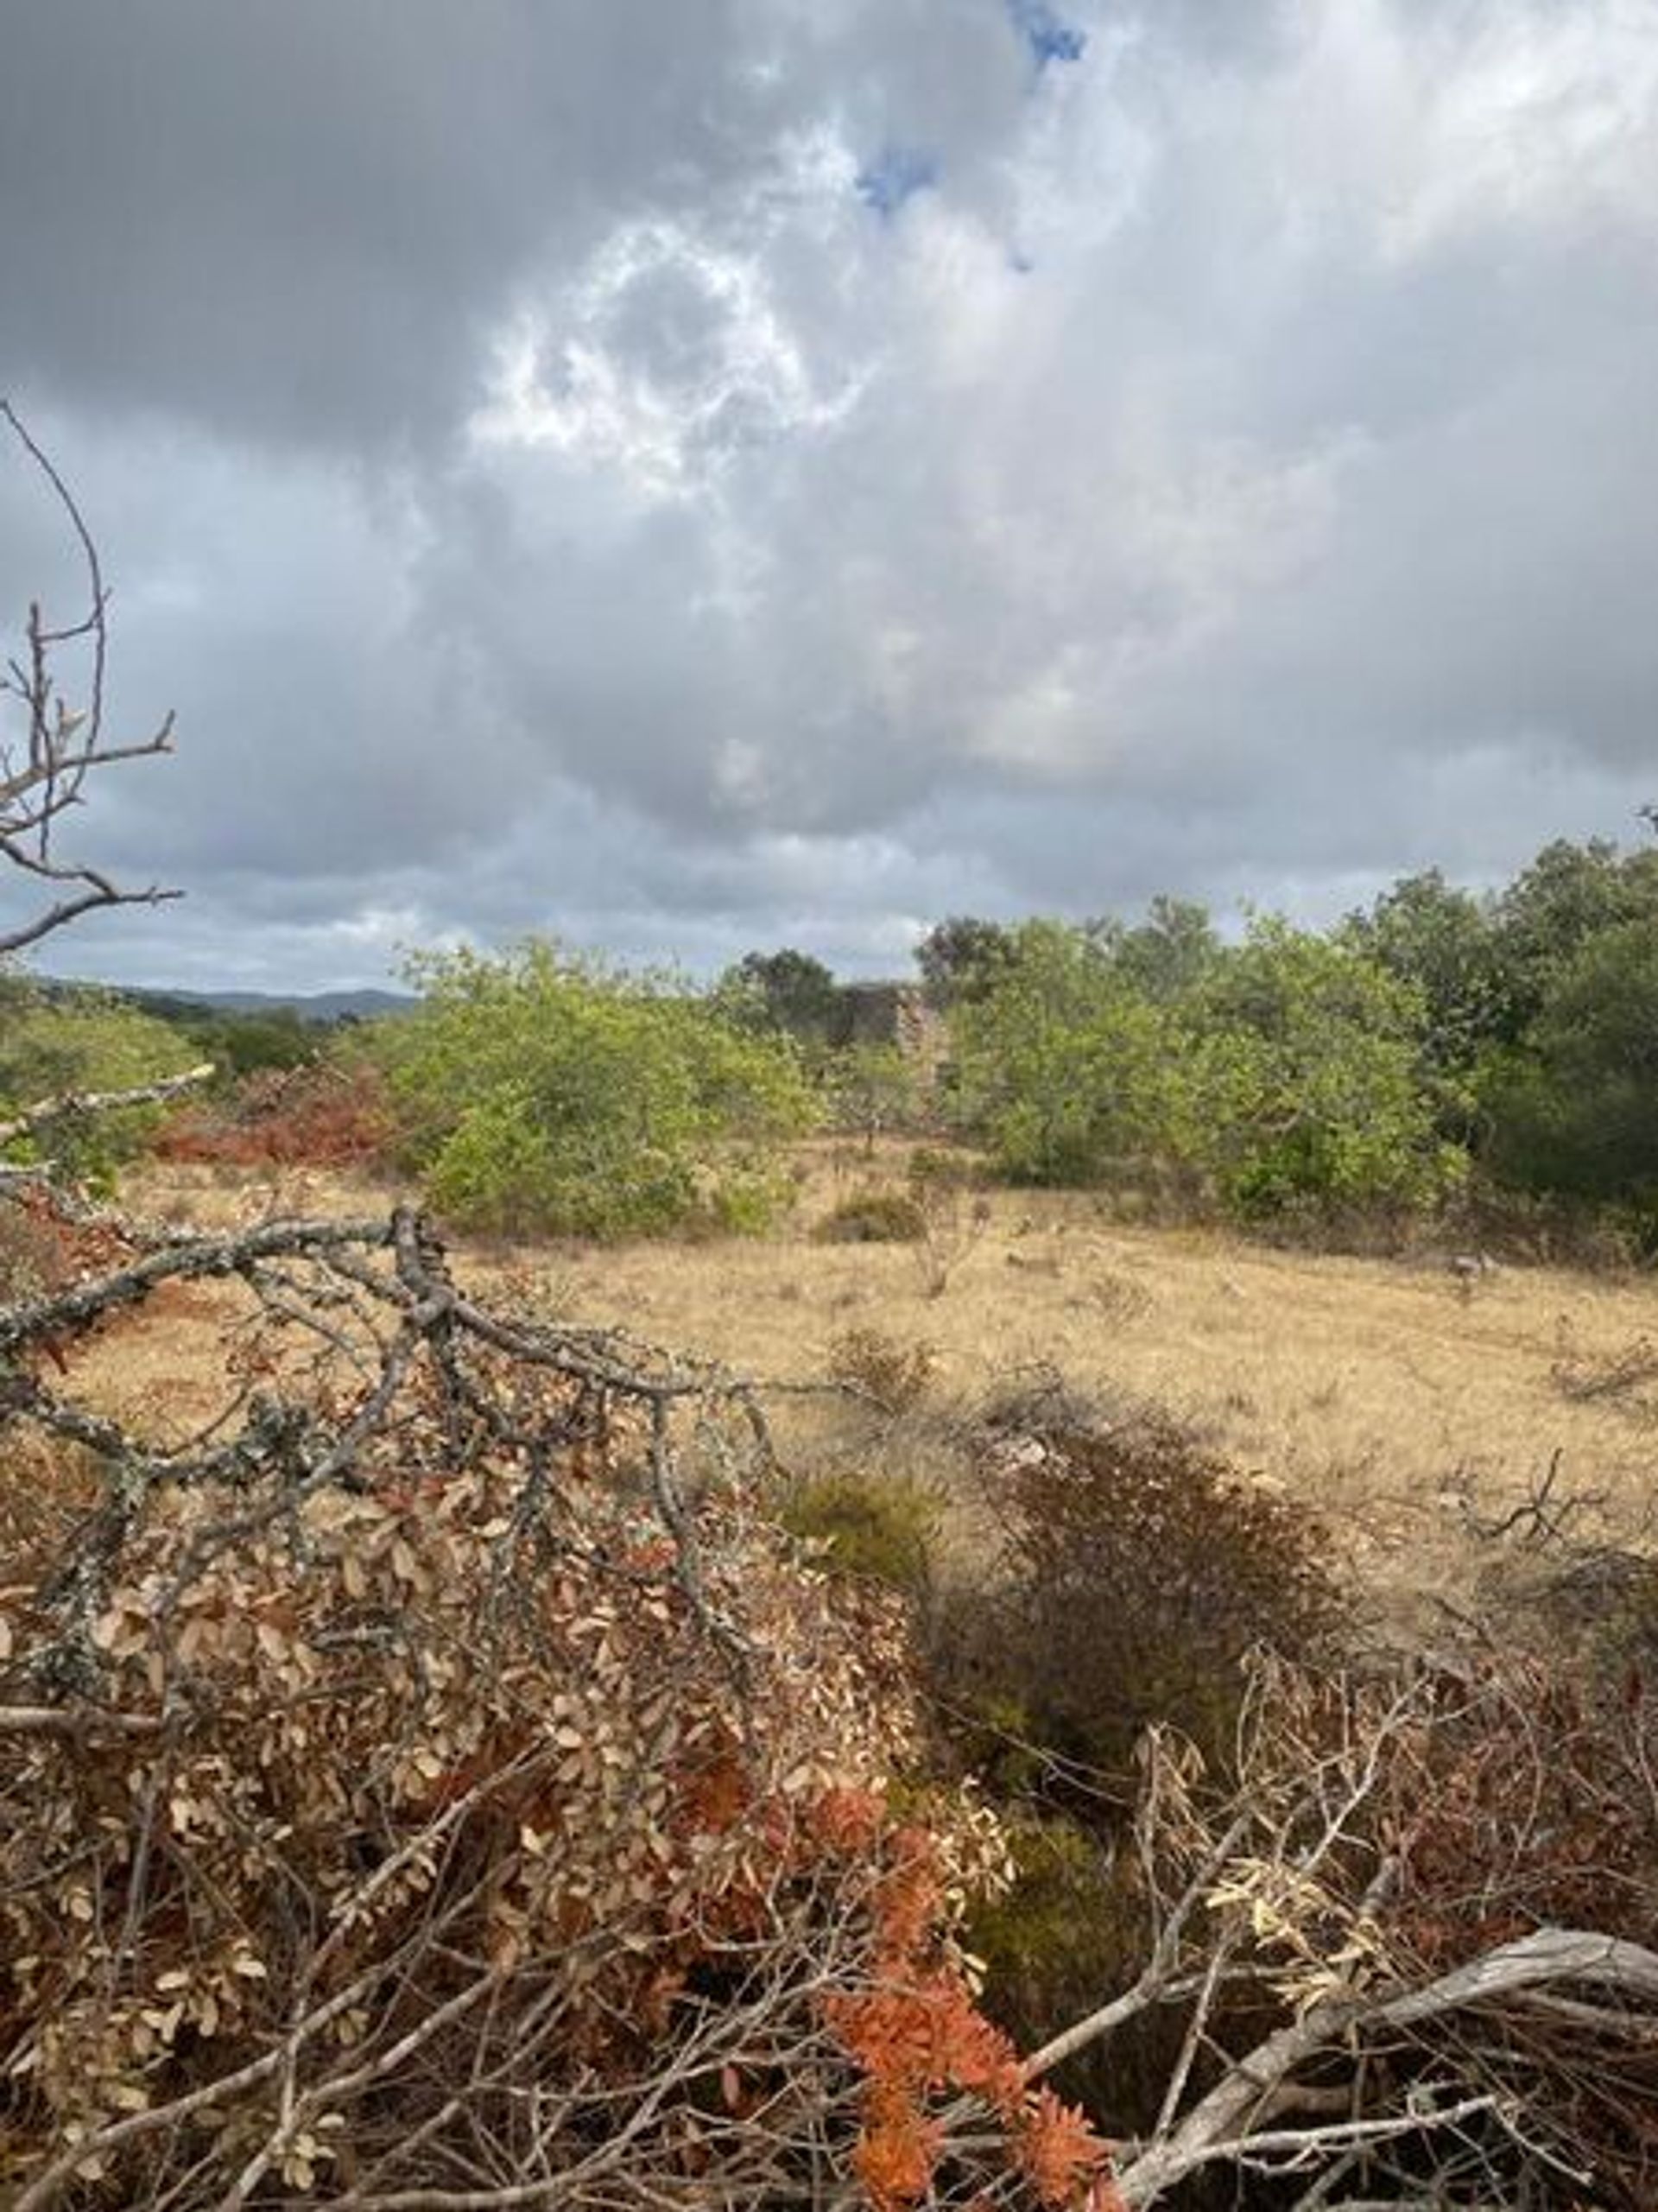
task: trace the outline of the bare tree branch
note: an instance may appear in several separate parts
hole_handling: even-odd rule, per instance
[[[59,1119],[97,1114],[164,1102],[211,1080],[216,1071],[212,1063],[203,1063],[180,1074],[114,1092],[97,1093],[67,1093],[35,1104],[7,1120],[0,1120],[0,1146],[10,1143]]]
[[[104,736],[108,596],[94,540],[66,482],[7,399],[0,397],[0,415],[49,487],[69,524],[85,567],[88,609],[79,619],[60,626],[49,624],[37,601],[28,608],[22,654],[9,656],[0,679],[0,699],[9,694],[20,703],[25,726],[21,751],[0,740],[0,859],[21,872],[61,888],[64,894],[28,919],[0,931],[0,959],[26,949],[90,912],[110,906],[157,903],[180,895],[156,885],[125,888],[89,863],[60,858],[54,840],[64,816],[81,802],[89,775],[112,764],[171,751],[174,720],[170,712],[149,738],[111,744]],[[60,650],[79,644],[90,650],[86,704],[73,707],[64,695],[55,665]]]

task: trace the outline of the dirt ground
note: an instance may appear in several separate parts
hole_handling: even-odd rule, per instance
[[[814,1233],[838,1200],[864,1183],[898,1184],[903,1156],[819,1145],[801,1152],[800,1205],[788,1226],[765,1239],[642,1243],[612,1249],[564,1243],[458,1247],[460,1268],[481,1290],[636,1334],[779,1383],[822,1379],[848,1329],[875,1329],[900,1346],[927,1345],[937,1363],[929,1402],[942,1414],[969,1404],[1022,1367],[1053,1366],[1081,1391],[1151,1401],[1201,1429],[1250,1480],[1280,1486],[1316,1507],[1365,1581],[1401,1594],[1459,1599],[1479,1561],[1471,1528],[1521,1507],[1555,1467],[1552,1500],[1572,1500],[1577,1535],[1640,1542],[1647,1532],[1658,1434],[1658,1284],[1647,1278],[1509,1267],[1468,1284],[1441,1263],[1386,1261],[1278,1250],[1217,1232],[1123,1226],[1087,1195],[989,1191],[978,1221],[971,1199],[924,1245],[825,1243]],[[220,1364],[215,1347],[223,1293],[187,1289],[169,1330],[116,1332],[88,1355],[101,1391],[178,1431],[210,1412]],[[385,1189],[318,1176],[224,1182],[217,1170],[149,1168],[128,1195],[144,1212],[205,1226],[250,1214],[383,1211]],[[894,1443],[947,1481],[948,1453],[928,1466],[925,1423]]]

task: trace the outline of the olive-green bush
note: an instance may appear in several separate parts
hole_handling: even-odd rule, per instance
[[[711,999],[674,976],[628,973],[534,940],[498,958],[465,951],[421,956],[411,965],[423,1002],[414,1016],[385,1025],[380,1043],[409,1150],[433,1203],[456,1223],[500,1233],[540,1232],[611,1238],[698,1227],[750,1231],[764,1227],[793,1194],[777,1147],[812,1125],[814,1097],[788,1040],[736,1027]]]
[[[200,1056],[178,1031],[111,994],[88,988],[47,993],[16,977],[0,981],[0,1122],[42,1101],[79,1093],[122,1092],[186,1072]],[[157,1108],[136,1107],[85,1117],[72,1113],[54,1119],[4,1150],[13,1158],[46,1160],[75,1179],[105,1185],[119,1164],[136,1153],[159,1119]]]

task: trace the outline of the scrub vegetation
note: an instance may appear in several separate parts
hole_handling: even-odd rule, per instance
[[[336,2206],[343,2212],[817,2206],[1073,2212],[1636,2212],[1658,2197],[1658,1569],[1652,1541],[1655,855],[1558,845],[1490,898],[1421,876],[1325,933],[1263,916],[1227,941],[1198,908],[1163,900],[1139,923],[945,922],[874,1039],[869,1001],[801,953],[756,954],[713,986],[604,966],[547,943],[419,958],[413,1012],[315,1034],[0,980],[0,2194],[18,2212]],[[123,745],[100,721],[105,593],[79,511],[28,440],[88,562],[85,621],[28,619],[9,684],[21,732],[0,773],[0,871],[44,903],[5,940],[14,957],[91,908],[162,897],[53,859],[59,816],[108,763],[167,751],[171,731]],[[91,709],[64,698],[74,646],[95,656]]]

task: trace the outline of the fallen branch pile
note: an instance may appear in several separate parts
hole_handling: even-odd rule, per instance
[[[361,2212],[530,2206],[1206,2204],[1213,2181],[1311,2212],[1388,2206],[1635,2209],[1658,2190],[1658,1797],[1651,1699],[1626,1689],[1608,1709],[1519,1663],[1352,1682],[1262,1666],[1224,1802],[1174,1739],[1151,1736],[1136,1848],[1150,1942],[1142,1972],[1022,2063],[977,2008],[953,1932],[962,1899],[1004,1874],[997,1829],[966,1795],[914,1796],[919,1728],[899,1619],[884,1599],[813,1575],[769,1518],[769,1434],[754,1391],[611,1331],[530,1322],[468,1296],[418,1216],[383,1222],[273,1221],[225,1236],[121,1236],[93,1270],[0,1315],[0,2184],[15,2207],[340,2205]],[[88,1338],[144,1324],[168,1285],[225,1286],[226,1401],[187,1442],[161,1444],[77,1387]],[[1042,2084],[1054,2069],[1156,2011],[1182,2024],[1160,2112],[1114,2158]]]
[[[1539,1670],[1505,1661],[1484,1670],[1357,1683],[1262,1666],[1244,1730],[1236,1794],[1205,1809],[1189,1755],[1174,1740],[1151,1737],[1137,1845],[1155,1936],[1139,1980],[1032,2057],[1037,2072],[1119,2035],[1151,2007],[1174,2006],[1185,2023],[1183,2046],[1155,2122],[1141,2141],[1118,2146],[1117,2183],[1128,2204],[1149,2207],[1208,2176],[1270,2177],[1269,2203],[1305,2212],[1395,2206],[1490,2212],[1559,2207],[1637,2212],[1658,2197],[1658,1732],[1650,1704],[1609,1718]]]
[[[901,1824],[883,1795],[914,1735],[899,1625],[890,1607],[812,1575],[756,1505],[767,1433],[750,1392],[608,1331],[532,1327],[465,1296],[420,1220],[402,1211],[388,1222],[294,1222],[131,1247],[116,1268],[0,1314],[0,2187],[19,2212],[60,2204],[250,2207],[322,2201],[364,2212],[505,2206],[905,2202],[1072,2202],[1100,2169],[1100,2149],[973,2008],[949,1934],[958,1898],[1000,1867],[995,1826],[963,1797]],[[246,1304],[229,1402],[188,1446],[162,1448],[74,1393],[78,1346],[180,1282],[233,1284]]]

